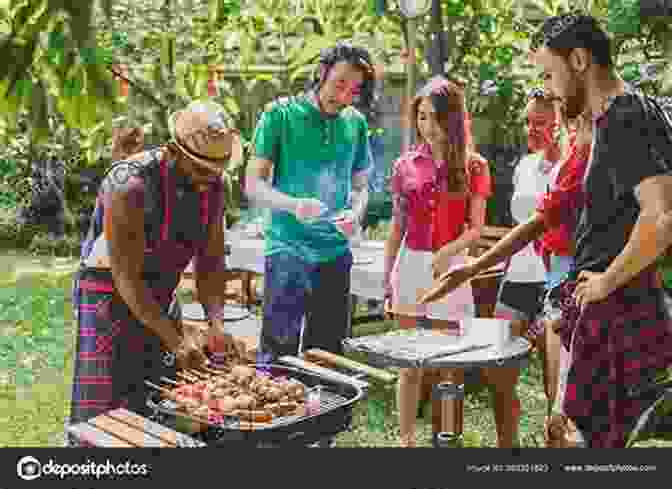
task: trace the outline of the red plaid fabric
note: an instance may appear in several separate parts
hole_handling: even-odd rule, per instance
[[[113,340],[112,336],[108,335],[99,335],[96,339],[96,353],[101,354],[111,354],[113,347]]]
[[[575,422],[588,441],[590,448],[624,448],[629,433],[638,418],[651,403],[651,399],[633,396],[632,390],[639,388],[651,381],[659,370],[672,365],[672,321],[666,309],[661,290],[656,287],[654,270],[647,270],[626,287],[616,291],[603,301],[588,305],[581,313],[576,306],[573,297],[576,282],[565,283],[561,296],[563,319],[560,334],[563,344],[572,354],[563,408],[568,416]]]

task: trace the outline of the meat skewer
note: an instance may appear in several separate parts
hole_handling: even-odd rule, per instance
[[[258,373],[254,368],[242,365],[231,368],[230,373],[205,367],[198,370],[190,368],[176,373],[181,380],[174,380],[162,377],[162,381],[172,386],[172,388],[160,387],[148,382],[148,384],[176,403],[178,410],[183,411],[199,422],[218,424],[223,416],[235,416],[247,427],[242,429],[254,429],[266,427],[275,417],[305,416],[306,394],[320,386],[309,389],[303,384],[293,379],[275,378]]]
[[[189,375],[184,372],[177,372],[176,375],[190,382],[198,382],[199,379],[194,378],[193,376]]]

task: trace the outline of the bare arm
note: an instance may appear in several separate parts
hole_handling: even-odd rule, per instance
[[[352,209],[356,219],[360,224],[363,220],[367,209],[369,199],[368,186],[368,172],[364,171],[353,174],[352,180]]]
[[[529,243],[542,236],[546,230],[546,226],[542,214],[537,213],[527,221],[517,226],[505,236],[494,246],[472,263],[474,273],[477,274],[494,266],[506,260],[526,247]]]
[[[111,272],[118,292],[135,317],[158,336],[172,352],[176,349],[181,340],[176,323],[165,315],[160,305],[154,298],[142,276],[145,245],[144,214],[141,210],[144,206],[144,186],[139,179],[131,176],[113,184],[113,188],[108,187],[108,203],[105,215],[105,226],[109,248]]]
[[[210,227],[208,241],[203,251],[195,259],[196,288],[199,300],[207,312],[210,319],[220,318],[225,304],[224,295],[227,278],[227,273],[225,255],[225,233],[223,219],[217,219]]]
[[[635,188],[635,194],[639,202],[641,210],[628,242],[621,253],[614,260],[605,272],[604,277],[606,283],[612,291],[625,285],[642,271],[656,261],[672,244],[672,177],[667,175],[652,177],[644,180]]]
[[[385,244],[385,253],[384,284],[386,297],[391,296],[391,290],[390,277],[393,266],[399,252],[399,251],[403,237],[403,230],[398,215],[393,215],[392,217],[390,233]]]
[[[273,166],[273,162],[267,159],[255,157],[250,162],[246,171],[245,188],[246,195],[252,203],[261,207],[271,208],[279,210],[284,210],[292,213],[296,213],[296,199],[274,189],[272,187],[268,181],[272,172]]]

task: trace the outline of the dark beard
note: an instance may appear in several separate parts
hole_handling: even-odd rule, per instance
[[[566,97],[563,101],[565,111],[567,119],[573,120],[582,113],[583,113],[586,107],[587,101],[585,88],[577,78],[573,78],[574,89],[572,94]]]

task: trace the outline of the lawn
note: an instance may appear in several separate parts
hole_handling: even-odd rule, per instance
[[[0,276],[0,417],[0,447],[47,447],[62,445],[63,427],[69,408],[75,330],[71,310],[71,276],[53,272],[16,275],[5,270]],[[372,401],[383,405],[386,413],[384,430],[370,421],[367,401],[356,406],[352,431],[341,434],[336,441],[338,447],[396,447],[399,433],[396,414],[394,389],[373,383],[369,396]],[[545,405],[539,362],[533,357],[528,367],[523,370],[518,388],[523,414],[520,428],[522,446],[533,446],[539,443]],[[469,447],[496,447],[496,436],[488,391],[477,386],[467,388],[465,404],[465,445]],[[431,446],[431,421],[429,415],[418,421],[418,446]],[[371,334],[393,328],[392,322],[363,324],[354,328],[354,335]],[[637,446],[672,447],[672,442],[650,441]]]

